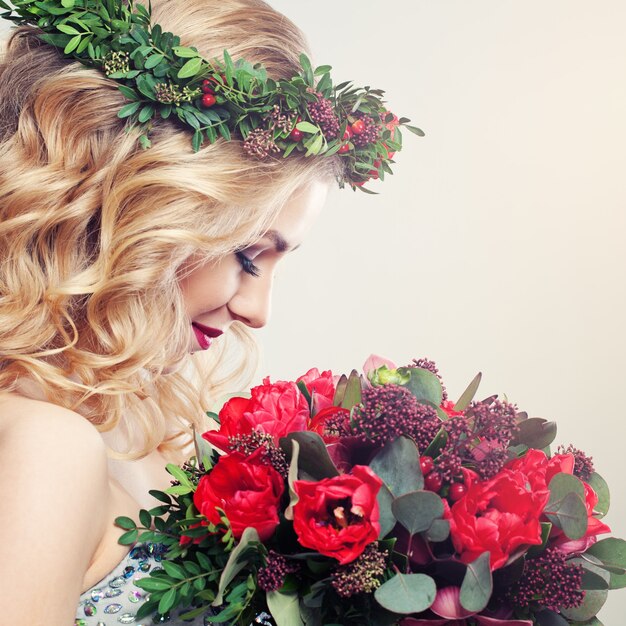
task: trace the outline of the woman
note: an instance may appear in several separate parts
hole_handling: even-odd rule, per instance
[[[3,623],[36,625],[91,624],[133,623],[127,602],[139,600],[138,589],[112,584],[131,556],[117,541],[121,531],[112,520],[155,504],[147,490],[169,487],[166,462],[180,463],[191,452],[192,426],[201,430],[208,402],[227,386],[241,386],[254,362],[248,330],[262,327],[268,319],[273,267],[301,243],[322,205],[329,185],[341,172],[340,157],[253,159],[242,151],[240,141],[218,141],[192,151],[189,133],[172,121],[156,121],[149,135],[153,146],[143,151],[117,114],[126,102],[113,80],[95,70],[67,59],[37,37],[37,30],[25,25],[12,34],[0,70],[0,456],[3,465],[0,474],[0,603]],[[153,21],[180,36],[183,45],[194,46],[208,59],[227,49],[232,57],[262,63],[273,79],[289,79],[301,70],[297,59],[306,46],[299,29],[260,0],[161,0],[153,3]],[[143,555],[143,566],[135,553],[135,576],[154,566],[151,556]],[[232,341],[244,347],[242,359],[232,360]],[[211,387],[207,389],[189,381],[192,370]]]

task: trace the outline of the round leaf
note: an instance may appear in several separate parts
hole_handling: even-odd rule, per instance
[[[418,613],[430,608],[435,598],[437,589],[434,580],[429,576],[422,574],[399,574],[392,577],[377,589],[375,593],[375,599],[382,607],[395,613],[404,614]]]
[[[392,504],[392,511],[395,517],[407,530],[411,534],[415,534],[419,532],[427,531],[435,520],[441,518],[444,512],[444,507],[441,498],[436,494],[430,491],[415,491],[396,498]]]
[[[424,483],[419,460],[419,453],[416,445],[410,438],[400,436],[391,443],[383,447],[370,463],[370,468],[382,479],[394,496],[398,497],[410,492],[418,491],[423,488]]]
[[[608,485],[601,475],[595,472],[590,477],[588,483],[594,490],[598,497],[598,502],[595,506],[594,511],[600,519],[608,513],[610,506],[610,493]]]
[[[469,611],[476,612],[482,611],[487,605],[491,597],[493,589],[493,583],[490,565],[490,553],[487,551],[482,554],[474,561],[469,564],[461,587],[459,600],[463,608]]]
[[[435,374],[427,370],[420,368],[398,368],[399,373],[410,373],[411,377],[405,386],[413,393],[418,400],[427,400],[438,406],[442,403],[443,393],[441,383]]]

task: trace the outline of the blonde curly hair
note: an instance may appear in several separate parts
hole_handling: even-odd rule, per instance
[[[139,444],[109,453],[116,458],[141,458],[157,448],[174,456],[190,443],[191,427],[204,428],[205,410],[221,391],[246,384],[256,366],[255,344],[246,327],[238,323],[207,353],[187,355],[192,333],[178,284],[184,261],[200,251],[209,259],[217,259],[258,238],[268,227],[287,199],[313,178],[338,175],[336,158],[252,160],[244,155],[239,141],[219,141],[193,153],[190,133],[169,120],[158,120],[151,134],[152,148],[143,151],[137,144],[137,130],[127,128],[116,112],[126,103],[116,84],[99,72],[63,58],[57,50],[37,39],[37,30],[23,25],[10,34],[0,65],[0,391],[15,391],[23,377],[38,383],[47,400],[80,413],[103,432],[123,423]],[[218,56],[227,48],[232,57],[263,63],[273,78],[289,78],[299,71],[298,56],[308,49],[301,33],[290,21],[260,0],[153,0],[153,20],[181,37],[182,45],[194,46],[206,57]]]

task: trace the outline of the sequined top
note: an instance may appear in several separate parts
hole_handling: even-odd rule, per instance
[[[78,626],[117,626],[121,624],[134,624],[138,626],[151,626],[155,623],[167,623],[171,626],[205,626],[206,622],[200,617],[190,621],[177,620],[175,616],[187,612],[189,608],[174,613],[167,619],[163,619],[159,622],[154,622],[152,616],[139,622],[135,618],[136,612],[149,594],[136,586],[134,582],[149,575],[149,572],[160,568],[162,546],[154,543],[144,543],[135,545],[116,568],[90,589],[81,594],[74,624]]]

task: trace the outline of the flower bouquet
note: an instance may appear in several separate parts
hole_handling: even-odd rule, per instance
[[[166,549],[160,568],[134,584],[149,593],[136,618],[155,613],[166,619],[172,609],[187,609],[181,619],[203,616],[204,622],[248,625],[264,614],[267,623],[281,626],[396,625],[403,626],[564,626],[568,624],[602,625],[596,616],[611,589],[626,586],[626,541],[615,538],[597,538],[611,529],[601,521],[609,506],[609,490],[587,455],[572,447],[549,450],[557,432],[555,424],[519,411],[516,406],[495,396],[475,401],[480,373],[456,402],[450,401],[434,363],[422,358],[403,368],[379,357],[370,357],[361,374],[338,377],[313,369],[293,382],[265,380],[246,397],[232,397],[214,417],[220,428],[196,437],[196,455],[182,467],[168,465],[174,484],[164,492],[150,491],[163,505],[139,513],[140,526],[126,516],[115,521],[125,530],[120,543],[156,542]]]

